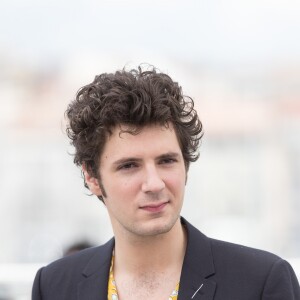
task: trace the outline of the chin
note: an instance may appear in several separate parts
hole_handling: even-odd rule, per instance
[[[136,234],[137,234],[141,236],[155,236],[165,234],[171,231],[171,230],[174,226],[175,225],[178,218],[178,217],[175,219],[173,219],[166,221],[155,219],[157,220],[151,220],[154,221],[154,224],[143,224],[145,225],[138,228],[137,227]]]

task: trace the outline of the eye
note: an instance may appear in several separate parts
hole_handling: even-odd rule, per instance
[[[119,170],[127,170],[132,169],[138,166],[137,165],[137,164],[133,162],[127,162],[129,163],[125,163],[119,166],[118,169]]]
[[[176,159],[169,157],[171,158],[164,158],[159,161],[160,164],[171,164],[176,162]]]

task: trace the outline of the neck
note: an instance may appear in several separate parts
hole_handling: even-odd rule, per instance
[[[122,235],[115,235],[115,260],[114,269],[134,274],[134,273],[147,272],[163,272],[164,269],[171,268],[181,269],[186,249],[186,234],[184,229],[181,224],[180,219],[178,219],[172,229],[166,233],[154,236],[134,237],[130,237]]]

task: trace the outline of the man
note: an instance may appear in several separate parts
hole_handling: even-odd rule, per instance
[[[193,100],[189,97],[183,96],[180,86],[167,75],[158,72],[154,69],[146,71],[139,69],[130,71],[122,70],[112,74],[104,74],[97,76],[93,82],[79,90],[75,100],[70,104],[66,112],[69,122],[67,132],[75,148],[74,162],[82,168],[86,187],[104,203],[110,218],[115,237],[102,246],[85,250],[57,261],[38,271],[33,288],[33,299],[54,300],[66,299],[153,300],[175,299],[180,300],[252,300],[265,299],[290,300],[300,299],[299,285],[291,267],[287,262],[272,254],[259,250],[211,239],[201,233],[184,219],[180,217],[189,164],[198,158],[197,150],[202,134],[202,125],[194,108]]]

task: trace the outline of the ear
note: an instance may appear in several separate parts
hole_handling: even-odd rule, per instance
[[[91,172],[89,172],[84,164],[82,165],[82,169],[85,179],[85,181],[87,185],[92,193],[97,196],[102,196],[102,191],[100,187],[99,182],[97,178],[91,175]]]

